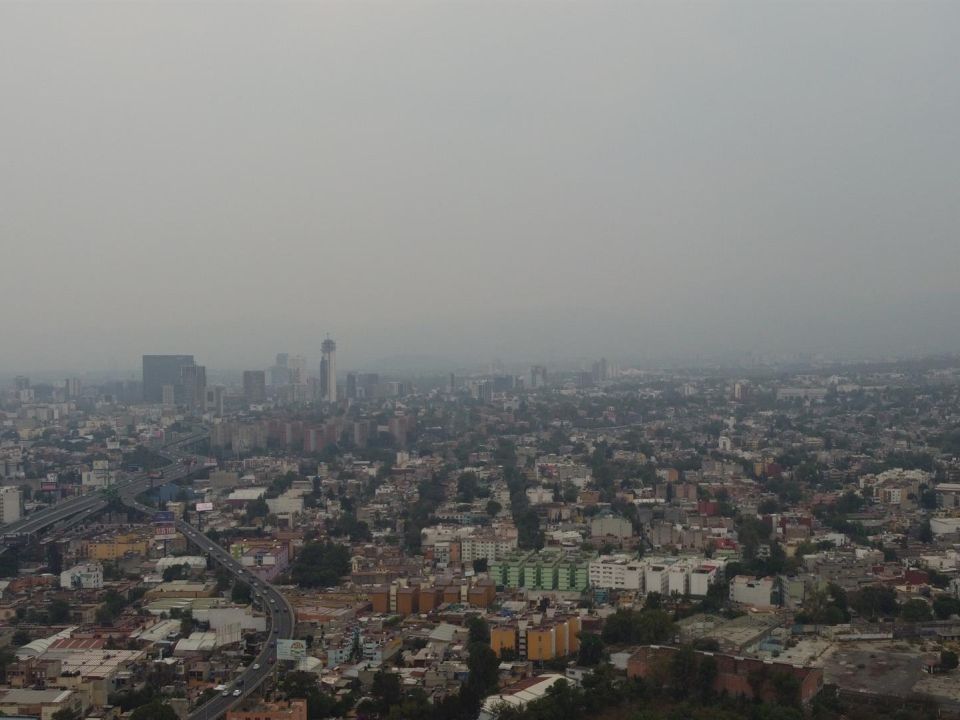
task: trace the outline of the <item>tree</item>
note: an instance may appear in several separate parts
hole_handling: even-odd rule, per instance
[[[497,501],[492,499],[487,502],[486,506],[486,510],[487,514],[493,517],[500,513],[502,509],[502,505]]]
[[[849,605],[861,615],[868,619],[873,620],[881,616],[893,616],[897,610],[896,592],[891,588],[881,585],[871,585],[862,588],[852,595]]]
[[[644,610],[639,612],[627,609],[620,609],[607,618],[602,630],[601,637],[606,644],[630,643],[647,644],[662,642],[672,637],[675,633],[675,627],[669,614],[661,610]]]
[[[386,672],[381,669],[374,676],[372,685],[371,694],[375,700],[377,705],[377,710],[380,715],[385,715],[389,712],[390,708],[398,704],[402,697],[402,688],[399,675],[392,672]]]
[[[467,683],[472,692],[480,699],[496,689],[498,684],[499,668],[499,661],[495,653],[489,645],[481,642],[473,642],[468,647],[468,659],[467,663],[469,674]]]
[[[179,720],[177,715],[171,707],[156,697],[150,703],[140,706],[131,713],[130,720]]]
[[[348,547],[328,541],[307,543],[298,556],[291,569],[291,580],[302,587],[327,587],[336,586],[339,582],[341,577],[350,571],[350,555]]]
[[[716,660],[713,655],[705,655],[700,657],[697,670],[697,679],[696,683],[699,688],[701,699],[704,703],[708,702],[713,695],[714,685],[719,672]]]
[[[181,617],[180,634],[183,637],[187,637],[193,632],[194,622],[191,610],[184,610]]]
[[[926,518],[921,525],[919,530],[918,537],[920,541],[925,544],[929,544],[932,543],[934,538],[929,518]]]
[[[245,582],[237,581],[233,586],[231,593],[231,601],[238,605],[251,603],[251,590],[249,585]]]
[[[72,707],[66,707],[57,711],[51,716],[52,720],[81,720],[80,711]]]
[[[473,615],[467,621],[467,626],[469,633],[469,643],[477,642],[484,643],[490,643],[490,634],[489,627],[485,619],[481,616]]]
[[[68,622],[70,618],[70,605],[63,599],[57,598],[50,602],[48,609],[48,616],[51,624],[62,624]]]
[[[960,614],[960,600],[947,595],[938,595],[933,602],[933,611],[938,620],[945,620],[956,614]]]
[[[685,698],[688,694],[695,681],[697,672],[697,659],[696,654],[691,645],[683,645],[672,657],[670,663],[670,683],[675,699]]]
[[[26,630],[20,629],[15,631],[11,639],[12,644],[15,646],[20,647],[30,642],[31,638],[30,634]]]
[[[940,667],[944,670],[948,671],[957,668],[959,663],[957,653],[946,650],[942,650],[940,658]]]
[[[473,501],[477,495],[479,484],[477,475],[472,472],[464,472],[459,477],[457,481],[457,497],[458,501],[468,503]]]
[[[245,522],[248,524],[252,523],[255,518],[265,518],[270,511],[265,499],[259,498],[248,503],[245,510]]]
[[[604,643],[600,636],[590,633],[584,633],[579,636],[580,646],[577,660],[579,665],[590,667],[596,666],[602,662],[605,648]]]
[[[900,616],[904,621],[913,622],[919,622],[932,620],[932,615],[930,606],[925,600],[919,599],[912,599],[902,604],[900,612]]]

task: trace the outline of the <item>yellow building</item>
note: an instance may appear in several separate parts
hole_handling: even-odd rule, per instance
[[[149,540],[143,535],[128,533],[105,538],[98,538],[89,542],[87,549],[87,557],[94,560],[107,561],[121,559],[129,554],[146,556],[149,546]]]
[[[537,627],[530,627],[527,631],[527,659],[545,661],[574,654],[580,649],[579,636],[581,629],[580,618],[575,616],[564,619],[559,619]]]
[[[527,659],[534,661],[544,661],[553,659],[557,657],[556,636],[556,630],[554,626],[530,628],[527,631]]]
[[[515,652],[517,649],[517,627],[509,626],[504,627],[491,627],[490,632],[490,646],[499,658],[504,650]]]

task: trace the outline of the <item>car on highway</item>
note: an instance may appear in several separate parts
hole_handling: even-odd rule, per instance
[[[239,689],[235,689],[232,694],[236,697],[241,695],[241,691]]]
[[[255,663],[252,667],[253,670],[259,670],[261,666],[260,665],[259,663]]]
[[[225,697],[229,697],[230,693],[229,689],[222,691],[222,696]]]

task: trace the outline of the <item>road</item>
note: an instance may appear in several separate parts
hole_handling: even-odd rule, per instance
[[[293,610],[286,598],[275,588],[246,570],[223,548],[192,526],[182,521],[177,521],[177,528],[188,540],[215,561],[228,570],[238,579],[250,585],[253,597],[258,600],[268,616],[268,639],[254,661],[229,687],[227,696],[219,695],[189,714],[189,720],[214,720],[221,717],[257,689],[275,668],[276,656],[276,640],[293,638],[294,622]],[[149,514],[156,510],[136,501],[131,491],[121,493],[121,500],[128,506]],[[235,689],[242,691],[239,697],[232,694]]]
[[[30,536],[80,513],[88,512],[92,514],[106,506],[109,498],[100,491],[65,500],[45,509],[26,516],[13,523],[0,527],[0,533],[4,536]],[[194,433],[185,437],[177,438],[164,445],[157,453],[174,463],[180,454],[179,450],[206,437],[206,433]],[[152,481],[146,473],[138,473],[110,488],[120,491],[130,488],[136,495],[150,488]],[[165,467],[164,484],[188,475],[191,470],[180,465],[171,465]]]
[[[295,623],[293,609],[284,596],[275,588],[246,570],[225,550],[183,520],[176,522],[178,531],[203,552],[226,569],[237,579],[250,585],[252,598],[257,600],[266,613],[268,621],[268,639],[254,661],[230,684],[227,696],[218,695],[188,715],[188,720],[217,720],[255,691],[273,671],[276,665],[277,640],[292,638]],[[62,522],[80,522],[100,511],[108,504],[109,498],[100,492],[62,502],[3,527],[0,531],[4,536],[29,536]],[[191,456],[182,449],[205,437],[206,433],[196,433],[167,443],[158,453],[171,462],[164,469],[164,475],[160,483],[166,484],[187,476],[193,469],[181,462]],[[136,509],[150,517],[156,510],[137,501],[137,496],[149,489],[154,481],[142,472],[112,487],[126,506]],[[240,690],[240,696],[233,695],[234,690]],[[10,546],[0,546],[0,553]]]

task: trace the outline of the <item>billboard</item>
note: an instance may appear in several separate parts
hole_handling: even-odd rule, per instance
[[[170,540],[174,538],[177,533],[175,525],[169,524],[171,525],[157,525],[155,528],[155,534],[154,536],[155,540]]]
[[[213,511],[214,507],[212,502],[197,502],[195,508],[197,512],[202,512]]]
[[[305,640],[297,639],[277,639],[277,660],[289,660],[296,661],[307,657]]]
[[[153,523],[160,524],[175,523],[175,514],[171,511],[158,511],[154,513]]]

